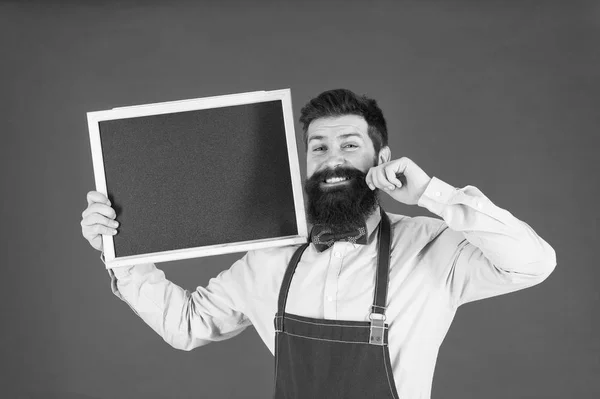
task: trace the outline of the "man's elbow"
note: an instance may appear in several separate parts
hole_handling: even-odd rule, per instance
[[[542,259],[543,268],[546,276],[550,275],[556,267],[557,263],[556,253],[552,246],[550,246],[545,240],[543,247],[544,247]]]
[[[544,242],[541,253],[539,254],[538,258],[535,262],[531,262],[528,266],[528,269],[533,270],[531,274],[539,278],[539,282],[544,281],[555,269],[557,265],[557,261],[556,254],[555,250],[548,244]]]
[[[173,348],[183,351],[190,351],[194,349],[208,344],[213,341],[208,340],[194,339],[188,336],[182,337],[173,337],[165,338],[165,342],[169,344]]]
[[[163,329],[161,336],[165,342],[175,349],[186,351],[190,351],[198,347],[203,346],[213,341],[200,338],[195,334],[194,335],[189,328],[183,329]]]

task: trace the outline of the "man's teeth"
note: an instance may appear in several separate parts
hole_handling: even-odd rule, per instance
[[[347,178],[343,177],[332,177],[334,178],[329,178],[324,181],[327,183],[336,183],[341,182],[347,180]]]

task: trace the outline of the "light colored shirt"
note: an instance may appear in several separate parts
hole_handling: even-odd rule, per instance
[[[438,351],[459,306],[465,303],[522,289],[542,282],[555,268],[556,258],[554,250],[525,223],[494,204],[475,187],[456,188],[434,177],[417,203],[443,219],[388,214],[392,225],[390,273],[386,315],[389,326],[389,349],[395,382],[400,397],[406,399],[429,399]],[[164,273],[151,264],[111,269],[113,292],[124,301],[169,344],[178,349],[187,350],[235,336],[252,324],[270,351],[274,352],[274,324],[278,295],[284,272],[297,245],[251,251],[208,283],[192,292],[185,290],[166,279]],[[286,311],[302,316],[339,320],[367,321],[373,299],[377,253],[377,230],[381,217],[378,210],[367,219],[368,245],[337,242],[329,249],[320,253],[310,244],[299,263],[290,288]]]

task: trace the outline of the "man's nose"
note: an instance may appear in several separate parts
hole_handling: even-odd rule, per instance
[[[333,169],[340,166],[344,165],[345,161],[345,158],[344,158],[342,153],[338,151],[334,151],[330,152],[328,157],[325,162],[325,164],[329,169]]]

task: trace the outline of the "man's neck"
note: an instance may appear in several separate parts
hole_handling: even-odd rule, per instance
[[[369,234],[376,229],[381,219],[381,213],[379,204],[367,217],[362,220],[360,224],[364,223],[367,229],[368,234]],[[350,230],[357,226],[353,226],[350,225],[346,226],[326,226],[331,227],[334,232],[338,232]],[[313,224],[309,223],[309,228],[313,228]]]

